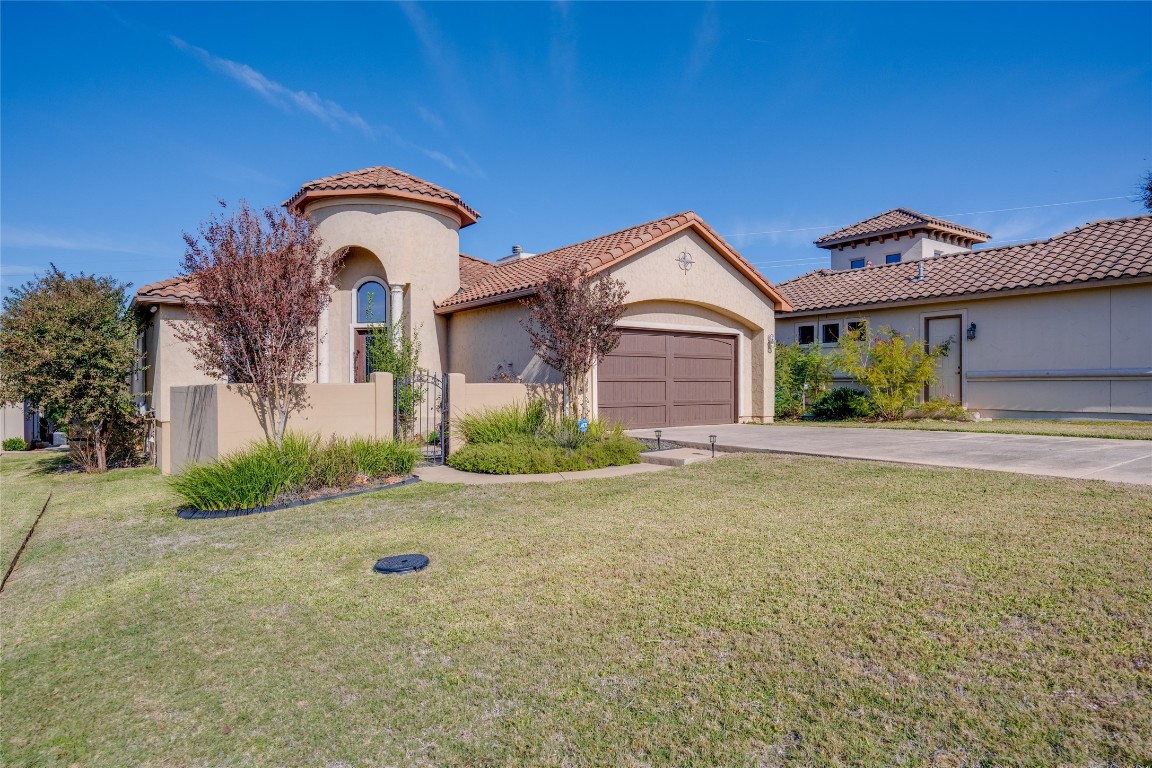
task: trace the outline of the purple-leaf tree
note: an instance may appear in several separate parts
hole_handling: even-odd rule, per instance
[[[588,274],[577,264],[565,264],[555,268],[538,288],[535,296],[523,302],[529,309],[529,317],[521,321],[539,358],[560,373],[564,389],[564,397],[568,413],[574,417],[578,415],[585,387],[593,367],[619,344],[620,332],[616,325],[623,313],[625,300],[628,294],[623,282],[607,276],[596,277]]]
[[[236,210],[219,214],[200,226],[198,238],[185,233],[186,250],[182,263],[182,273],[195,279],[197,298],[182,302],[192,322],[178,324],[175,336],[189,345],[201,371],[237,385],[252,404],[266,437],[280,447],[290,414],[306,406],[305,381],[313,376],[319,317],[328,304],[332,278],[345,252],[328,254],[308,217],[279,209],[255,211],[243,200]]]

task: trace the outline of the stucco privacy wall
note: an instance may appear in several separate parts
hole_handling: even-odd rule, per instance
[[[355,285],[362,277],[380,277],[387,284],[403,286],[403,309],[407,314],[410,329],[417,329],[422,348],[421,366],[437,372],[447,370],[447,319],[434,314],[435,302],[459,290],[459,220],[443,208],[411,201],[357,197],[333,197],[309,204],[307,208],[326,247],[334,251],[347,247],[356,248],[343,272],[337,276],[332,303],[328,310],[327,336],[319,342],[317,381],[347,384],[352,381],[352,330]]]
[[[215,383],[171,388],[171,437],[169,455],[161,458],[160,469],[165,474],[176,471],[189,463],[210,461],[266,438],[251,402],[243,395],[239,386]],[[306,384],[307,407],[289,417],[289,431],[318,435],[325,438],[331,436],[393,439],[393,385],[391,373],[374,373],[369,384]]]
[[[450,453],[458,450],[465,442],[459,431],[452,426],[461,415],[478,414],[488,409],[498,408],[514,404],[525,404],[529,398],[529,386],[517,383],[469,383],[464,375],[459,373],[448,374],[449,408],[449,421],[451,432],[449,443]]]
[[[1072,289],[1022,295],[981,298],[863,311],[780,317],[779,334],[782,343],[796,342],[798,325],[816,324],[818,339],[822,323],[839,322],[843,333],[847,321],[865,318],[875,328],[885,325],[923,339],[925,318],[959,313],[963,329],[976,323],[976,339],[961,339],[964,405],[991,417],[1062,417],[1083,416],[1152,419],[1152,283]]]

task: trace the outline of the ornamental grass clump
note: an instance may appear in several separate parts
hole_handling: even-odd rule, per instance
[[[280,448],[270,441],[257,442],[245,449],[212,462],[190,466],[171,478],[170,483],[188,508],[212,511],[257,508],[329,490],[335,490],[410,474],[419,456],[419,448],[412,444],[362,438],[351,439],[334,437],[324,443],[317,437],[289,433],[284,435]]]
[[[493,474],[530,474],[583,470],[638,463],[642,444],[624,434],[622,427],[597,419],[587,419],[585,431],[580,429],[580,419],[568,414],[551,417],[543,400],[534,400],[524,404],[515,404],[463,416],[454,421],[454,426],[466,444],[448,458],[449,466],[463,471]]]

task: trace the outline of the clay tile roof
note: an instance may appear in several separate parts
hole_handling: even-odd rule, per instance
[[[534,291],[557,266],[578,262],[584,270],[594,273],[604,269],[654,242],[691,226],[697,229],[713,242],[718,251],[777,304],[783,306],[780,295],[754,268],[691,210],[523,259],[495,265],[481,275],[471,266],[468,274],[480,277],[474,282],[464,280],[464,265],[460,266],[462,287],[458,292],[439,303],[437,312],[446,313],[465,306],[491,303],[528,295]]]
[[[289,208],[302,208],[308,201],[322,197],[365,195],[405,198],[419,200],[448,208],[456,212],[461,218],[461,226],[474,225],[481,215],[469,206],[454,192],[394,168],[379,166],[339,174],[314,180],[304,184],[296,194],[283,204]]]
[[[489,274],[496,267],[491,263],[463,253],[459,257],[459,266],[461,289],[465,289],[478,282]]]
[[[990,239],[990,235],[977,230],[904,208],[897,208],[838,230],[815,240],[814,244],[824,248],[869,237],[928,229],[933,229],[961,236],[976,242],[985,242]]]
[[[1092,282],[1103,280],[1152,276],[1152,214],[1134,217],[1093,222],[1045,240],[973,251],[965,251],[921,260],[845,271],[818,270],[777,285],[797,312],[805,312],[1005,291]],[[920,264],[924,267],[925,279],[916,280]]]
[[[190,277],[174,277],[140,287],[136,293],[135,302],[141,304],[174,303],[181,303],[185,298],[194,300],[199,298],[194,279]]]

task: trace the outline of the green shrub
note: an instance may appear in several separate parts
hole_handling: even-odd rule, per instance
[[[209,463],[190,466],[170,479],[172,486],[189,507],[205,510],[245,509],[268,505],[300,493],[349,486],[359,480],[376,479],[410,473],[419,455],[419,449],[412,444],[362,438],[350,439],[334,437],[324,444],[318,437],[286,434],[281,448],[263,441]]]
[[[548,439],[519,437],[500,443],[469,443],[450,456],[447,463],[452,467],[464,471],[500,475],[582,471],[610,466],[638,463],[642,446],[638,441],[623,435],[610,435],[599,441],[590,441],[574,449],[568,449]]]
[[[547,421],[547,409],[544,400],[530,400],[526,405],[514,404],[498,408],[492,408],[476,414],[466,414],[456,419],[453,424],[468,444],[489,444],[502,442],[514,435],[535,437]]]
[[[13,437],[4,440],[2,444],[3,451],[23,451],[27,449],[27,445],[23,438],[19,437]]]
[[[857,389],[846,387],[838,387],[826,393],[813,403],[811,412],[814,419],[822,421],[848,420],[866,418],[874,414],[874,407],[867,393]]]
[[[778,344],[775,348],[775,414],[778,419],[799,419],[807,410],[810,403],[824,393],[832,381],[832,369],[830,360],[824,355],[821,345],[816,343],[805,345],[795,343],[788,345]]]

